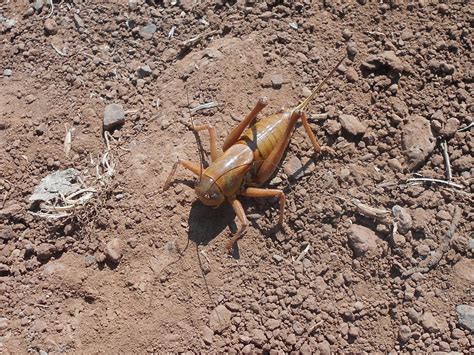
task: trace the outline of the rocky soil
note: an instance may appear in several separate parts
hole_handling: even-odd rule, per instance
[[[54,354],[64,352],[201,352],[266,353],[299,352],[472,353],[474,348],[473,148],[473,87],[472,8],[467,1],[274,1],[79,1],[2,1],[0,12],[0,352]],[[300,103],[344,54],[348,57],[308,109],[311,126],[321,142],[337,153],[316,156],[302,126],[296,129],[281,168],[268,185],[286,191],[285,228],[277,228],[278,204],[276,200],[241,198],[251,224],[233,255],[227,255],[224,245],[239,224],[229,206],[211,210],[195,201],[192,176],[180,168],[170,190],[160,191],[177,157],[199,162],[198,148],[189,122],[214,124],[221,145],[228,131],[251,110],[260,95],[269,97],[265,114]],[[29,198],[44,176],[70,168],[81,173],[76,182],[95,190],[82,208],[66,209],[67,217],[50,219],[70,199],[60,195],[47,213]],[[200,134],[205,151],[209,149],[207,133]],[[438,179],[442,182],[416,181],[412,178]],[[211,102],[218,104],[201,110],[199,105]]]

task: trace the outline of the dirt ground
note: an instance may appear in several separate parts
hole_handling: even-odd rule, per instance
[[[474,351],[473,171],[473,90],[472,9],[467,1],[276,1],[64,1],[11,1],[0,4],[0,163],[0,353],[134,353],[155,352],[312,353],[411,352],[470,353]],[[316,155],[302,126],[297,126],[279,171],[267,185],[284,190],[287,198],[284,227],[278,228],[278,200],[240,198],[251,223],[232,255],[225,250],[225,244],[240,224],[228,204],[213,210],[196,201],[191,174],[180,168],[169,190],[160,191],[177,157],[199,162],[197,143],[190,126],[190,109],[211,101],[219,104],[213,108],[196,110],[191,115],[196,124],[213,123],[221,146],[229,130],[251,111],[259,96],[266,96],[270,102],[259,117],[299,103],[335,65],[342,55],[348,56],[307,110],[313,132],[336,153]],[[97,190],[83,208],[69,210],[70,216],[56,220],[32,214],[39,211],[28,199],[45,175],[72,167],[80,172],[84,184]],[[108,148],[102,132],[105,107],[112,103],[123,105],[125,123],[113,131]],[[104,154],[115,175],[104,177]],[[408,181],[413,177],[444,180],[438,183]],[[72,132],[69,154],[65,154],[66,131]],[[203,146],[209,152],[207,131],[200,133]],[[452,178],[448,178],[445,155],[449,158]]]

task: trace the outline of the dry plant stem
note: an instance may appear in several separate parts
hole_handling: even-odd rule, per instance
[[[390,213],[390,211],[382,209],[374,208],[362,203],[357,199],[353,198],[351,202],[355,205],[359,213],[365,216],[366,217],[376,219],[385,219]]]
[[[61,51],[52,43],[51,42],[51,47],[61,56],[63,57],[68,56],[66,54]]]
[[[409,182],[431,182],[448,185],[449,186],[454,187],[458,189],[462,189],[463,188],[461,185],[453,183],[452,182],[439,179],[427,178],[421,177],[423,178],[411,178],[406,181]]]
[[[408,277],[417,272],[426,273],[431,270],[435,268],[449,249],[452,239],[455,233],[457,227],[461,219],[462,211],[460,207],[456,205],[452,221],[445,235],[441,245],[435,253],[428,257],[427,261],[427,265],[422,267],[417,267],[404,271],[402,275],[404,278]]]
[[[306,247],[300,254],[294,262],[298,263],[299,262],[305,257],[308,252],[310,248],[310,244],[309,243]]]
[[[445,139],[442,143],[441,141],[441,146],[445,164],[446,172],[446,177],[449,182],[452,180],[452,173],[449,156],[447,148],[447,143]]]
[[[214,101],[206,103],[202,104],[201,104],[191,109],[191,113],[194,113],[200,110],[204,109],[208,109],[216,107],[219,105],[217,102]]]
[[[474,122],[471,122],[470,124],[465,127],[458,129],[458,132],[462,132],[466,131],[470,129],[474,126]]]

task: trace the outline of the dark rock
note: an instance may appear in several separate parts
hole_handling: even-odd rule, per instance
[[[39,260],[42,261],[46,261],[50,259],[52,255],[52,249],[53,249],[52,245],[51,245],[47,243],[40,243],[35,249],[36,254]]]
[[[0,276],[5,276],[9,275],[10,271],[10,269],[8,265],[1,263],[0,264]]]

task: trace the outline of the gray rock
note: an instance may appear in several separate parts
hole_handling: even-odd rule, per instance
[[[353,224],[352,226],[351,224],[348,240],[349,245],[353,251],[356,257],[364,256],[366,253],[371,254],[376,253],[378,249],[377,244],[378,237],[376,235],[373,231],[361,225]]]
[[[141,78],[147,77],[151,75],[152,74],[152,70],[149,65],[143,65],[137,69],[137,76]]]
[[[13,73],[12,69],[4,69],[3,74],[4,76],[9,77],[13,75]]]
[[[103,124],[104,130],[110,130],[118,126],[122,125],[125,121],[125,112],[122,106],[115,103],[113,103],[106,106],[104,111],[104,115]]]
[[[410,327],[406,325],[402,325],[399,329],[399,339],[402,343],[406,343],[411,337],[412,335]]]
[[[408,121],[402,128],[402,151],[405,157],[405,162],[408,169],[412,170],[417,168],[424,162],[435,147],[435,140],[432,133],[430,124],[428,120],[421,116],[416,115],[408,116]]]
[[[274,89],[279,89],[282,87],[283,83],[283,79],[282,75],[278,74],[274,74],[271,76],[271,80],[272,86]]]
[[[128,7],[130,11],[134,11],[138,9],[138,0],[129,0],[128,3]]]
[[[54,35],[58,32],[58,28],[56,22],[51,18],[49,18],[45,20],[44,25],[44,30],[47,35]]]
[[[359,80],[359,76],[357,72],[353,67],[349,67],[346,71],[346,77],[349,82],[356,82]]]
[[[304,333],[305,329],[303,325],[298,321],[294,321],[292,327],[296,335],[302,335]]]
[[[209,320],[209,328],[215,332],[220,333],[229,327],[231,323],[231,319],[232,313],[223,305],[219,305],[210,313]]]
[[[359,121],[359,119],[353,115],[341,114],[339,117],[339,119],[343,129],[350,134],[355,135],[362,135],[366,132],[367,128],[366,125]]]
[[[109,241],[106,245],[105,252],[106,259],[110,261],[112,263],[116,264],[121,260],[122,256],[122,247],[121,242],[119,238],[113,238],[113,239]]]
[[[425,331],[429,332],[433,332],[439,330],[439,325],[436,319],[430,311],[426,311],[421,317],[420,322],[421,320],[421,324]]]
[[[464,327],[468,329],[472,332],[474,332],[474,307],[467,305],[458,305],[457,307],[456,305],[456,310],[458,317],[459,323]]]
[[[265,329],[267,329],[272,331],[275,329],[279,328],[281,324],[281,320],[277,319],[270,318],[264,323]]]
[[[139,33],[142,38],[148,40],[152,38],[157,29],[157,27],[155,24],[151,23],[148,24],[140,28]]]
[[[283,169],[286,175],[295,180],[297,180],[304,176],[304,171],[303,166],[300,160],[295,156],[293,156],[284,164]]]
[[[84,28],[84,22],[81,17],[77,14],[74,14],[73,17],[76,28],[79,32]]]
[[[36,187],[32,195],[30,196],[29,201],[33,203],[39,201],[49,201],[58,198],[62,195],[67,196],[81,189],[81,185],[78,181],[79,172],[75,168],[70,168],[65,170],[57,171],[46,176],[41,181]]]
[[[284,258],[281,256],[277,254],[275,254],[271,257],[277,262],[279,262],[283,261]]]
[[[96,260],[94,256],[89,254],[88,253],[85,257],[85,263],[86,267],[89,267],[95,264],[96,264]]]
[[[214,331],[207,326],[203,326],[202,329],[202,338],[205,344],[209,345],[212,344],[213,340]]]
[[[392,207],[392,213],[395,218],[397,222],[397,226],[399,234],[405,235],[411,228],[413,224],[413,222],[410,214],[408,209],[402,207],[397,205],[396,205]]]
[[[265,343],[267,339],[263,330],[259,329],[253,329],[251,332],[251,338],[253,343],[259,347],[260,347]]]
[[[321,354],[322,355],[329,355],[331,354],[331,350],[330,345],[328,341],[322,341],[322,342],[318,344],[318,348]]]
[[[0,331],[7,329],[9,324],[9,319],[5,317],[0,317]]]
[[[341,129],[342,126],[341,125],[337,120],[328,120],[324,123],[323,128],[324,129],[325,129],[328,134],[333,135],[337,134]]]
[[[32,4],[32,8],[37,12],[40,12],[42,8],[44,5],[44,1],[42,0],[37,0]]]

